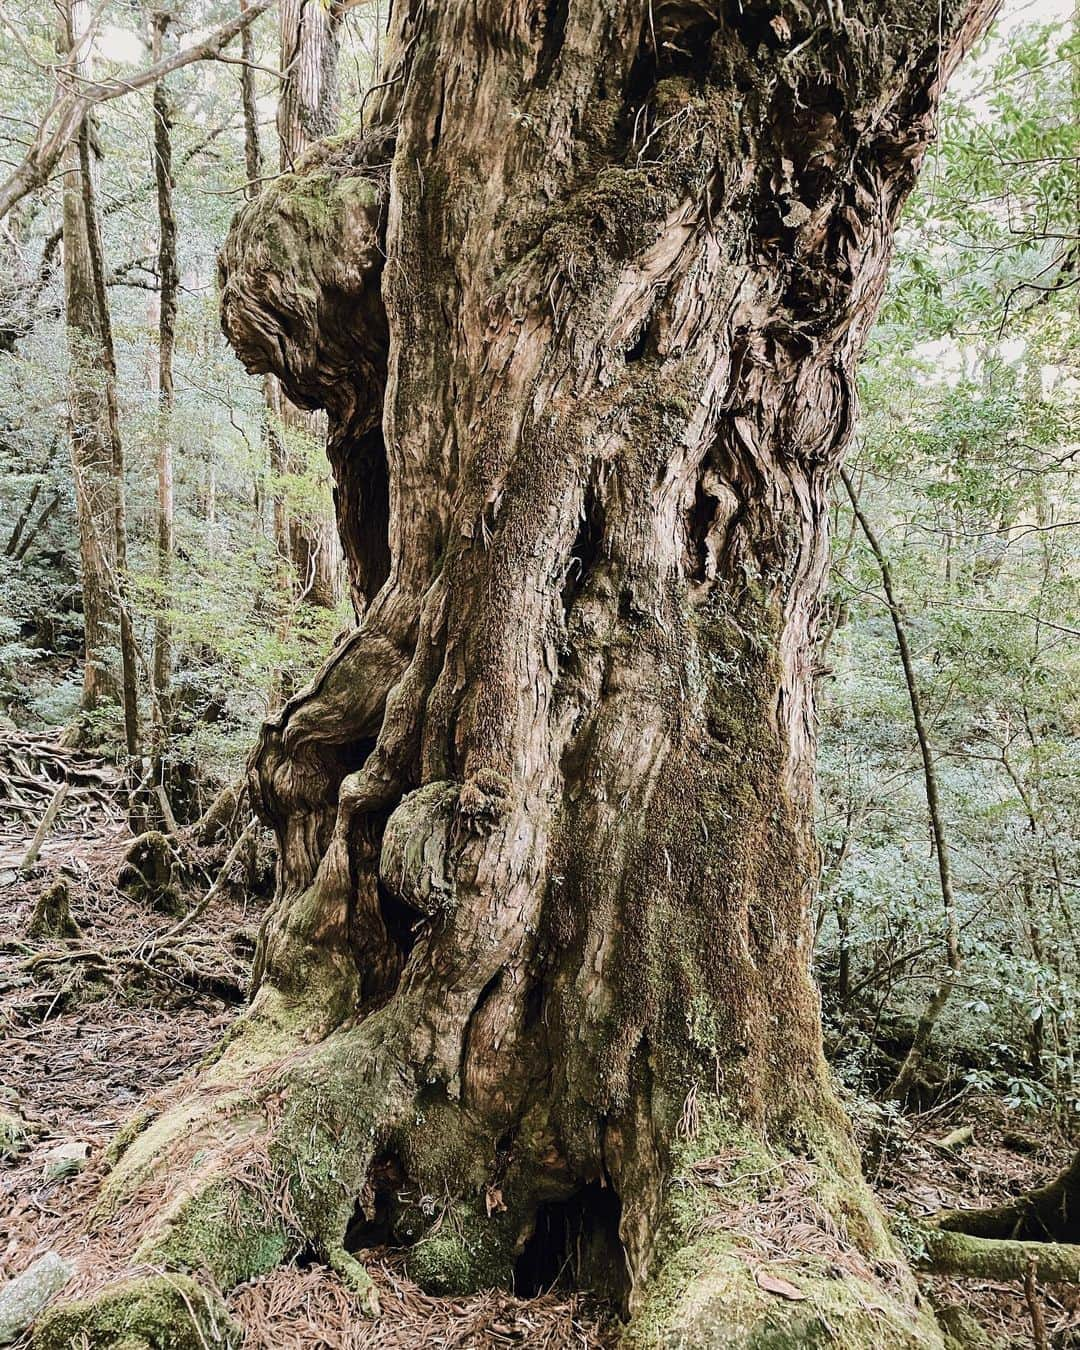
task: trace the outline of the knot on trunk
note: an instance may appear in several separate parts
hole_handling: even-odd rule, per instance
[[[379,880],[386,889],[400,901],[427,918],[450,909],[455,905],[455,885],[452,871],[448,868],[449,844],[458,792],[457,784],[438,780],[406,795],[388,819],[383,835],[379,864]]]
[[[512,792],[510,780],[492,770],[483,769],[461,785],[447,781],[431,782],[407,794],[392,812],[383,831],[379,863],[379,882],[390,894],[416,912],[429,918],[452,910],[457,902],[454,871],[455,841],[460,835],[488,833],[503,816]]]
[[[237,213],[219,257],[222,329],[248,372],[276,374],[292,401],[307,409],[325,407],[334,419],[357,433],[378,422],[381,412],[389,334],[379,285],[383,256],[379,232],[385,188],[373,171],[362,175],[331,160],[308,156],[296,172],[284,175]]]
[[[458,793],[456,818],[459,827],[473,833],[487,833],[504,816],[512,794],[512,784],[506,776],[488,768],[482,768],[463,783]]]

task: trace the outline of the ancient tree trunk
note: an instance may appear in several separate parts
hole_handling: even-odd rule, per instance
[[[211,1271],[222,1285],[311,1248],[372,1299],[354,1254],[377,1237],[410,1243],[410,1272],[433,1290],[512,1282],[529,1291],[563,1271],[617,1299],[634,1345],[866,1344],[939,1345],[862,1181],[822,1063],[818,1001],[807,971],[813,886],[811,636],[826,561],[829,485],[855,420],[853,370],[884,283],[892,227],[930,134],[940,86],[993,4],[857,1],[822,14],[794,3],[415,3],[394,5],[385,83],[367,102],[364,135],[315,148],[239,214],[221,256],[224,329],[251,370],[274,371],[297,404],[327,408],[341,532],[362,624],[264,730],[251,775],[253,802],[279,834],[279,893],[260,942],[253,1007],[214,1068],[127,1148],[105,1197],[120,1215],[147,1176],[172,1187],[140,1249],[142,1259]],[[778,1296],[770,1267],[779,1252],[804,1298]]]

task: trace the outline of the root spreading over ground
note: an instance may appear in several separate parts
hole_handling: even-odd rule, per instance
[[[76,1265],[64,1299],[78,1299],[132,1237],[133,1208],[97,1226],[91,1217],[116,1131],[126,1120],[145,1121],[168,1089],[209,1054],[239,1013],[259,914],[240,888],[223,885],[175,950],[161,941],[177,920],[116,889],[116,879],[130,842],[115,783],[87,762],[82,783],[63,804],[33,870],[18,869],[51,792],[21,787],[28,809],[5,812],[0,830],[0,1011],[5,1063],[0,1123],[0,1280],[17,1275],[48,1251],[60,1252]],[[218,1316],[236,1322],[245,1350],[417,1350],[429,1347],[462,1350],[525,1346],[539,1350],[602,1350],[617,1343],[620,1329],[602,1303],[559,1285],[528,1299],[498,1289],[456,1298],[425,1293],[408,1275],[409,1253],[374,1245],[358,1252],[374,1282],[382,1313],[375,1321],[358,1316],[355,1294],[328,1268],[303,1257],[222,1296]],[[900,1118],[876,1144],[877,1172],[871,1176],[902,1234],[911,1217],[1002,1203],[1053,1176],[1068,1158],[1067,1146],[1035,1121],[1020,1121],[998,1103],[961,1100],[916,1117]],[[782,1303],[803,1297],[790,1253],[815,1253],[828,1267],[857,1281],[875,1276],[819,1203],[799,1159],[767,1159],[749,1176],[745,1154],[721,1151],[692,1165],[686,1185],[710,1201],[700,1212],[726,1232],[739,1234],[740,1256],[761,1288]],[[974,1316],[993,1347],[1031,1345],[1030,1309],[1022,1282],[922,1275],[923,1289],[950,1327]],[[1080,1294],[1073,1286],[1049,1285],[1037,1290],[1052,1345],[1065,1346],[1080,1332]],[[65,881],[78,937],[28,937],[38,899],[59,880]],[[186,1281],[148,1267],[137,1273],[167,1283],[170,1297],[185,1299]],[[954,1126],[976,1123],[959,1147],[940,1144]],[[187,902],[197,904],[214,877],[194,877]],[[142,951],[149,959],[118,963],[114,954]]]

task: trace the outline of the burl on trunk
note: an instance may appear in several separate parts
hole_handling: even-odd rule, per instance
[[[855,422],[854,367],[881,293],[894,223],[929,138],[942,82],[993,11],[993,0],[772,0],[396,0],[389,79],[368,99],[362,130],[320,145],[239,214],[221,255],[224,329],[249,370],[275,372],[298,405],[327,408],[339,519],[359,622],[311,684],[265,727],[251,770],[254,795],[282,846],[278,893],[261,940],[253,1005],[216,1061],[145,1128],[129,1130],[102,1203],[140,1216],[138,1256],[233,1283],[306,1251],[334,1265],[372,1311],[372,1289],[353,1253],[377,1239],[411,1244],[410,1273],[431,1290],[543,1286],[560,1272],[615,1297],[633,1345],[940,1345],[864,1186],[823,1066],[807,924],[817,865],[811,829],[812,631],[826,559],[828,486]],[[76,1315],[93,1331],[117,1297],[106,1290]]]

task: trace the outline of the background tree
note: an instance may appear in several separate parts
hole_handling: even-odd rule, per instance
[[[174,409],[167,417],[174,458],[175,557],[167,585],[159,568],[161,510],[155,498],[162,447],[158,388],[162,323],[168,320],[169,269],[158,256],[162,230],[156,206],[154,128],[161,128],[150,87],[96,104],[94,162],[118,365],[119,413],[128,451],[129,607],[133,615],[143,716],[156,716],[150,681],[160,636],[168,629],[176,668],[168,775],[178,776],[181,816],[238,772],[256,720],[273,697],[266,671],[283,669],[291,682],[310,669],[345,610],[317,611],[295,618],[292,571],[275,578],[270,506],[276,496],[289,516],[319,531],[331,508],[313,443],[283,478],[272,471],[260,442],[258,387],[239,373],[218,332],[213,293],[214,257],[244,179],[236,86],[246,77],[254,116],[272,124],[278,89],[275,28],[268,21],[245,28],[247,64],[196,62],[170,74],[178,290],[173,365]],[[62,293],[57,284],[62,256],[59,177],[43,192],[22,202],[10,219],[11,277],[4,317],[13,342],[0,382],[9,433],[0,501],[8,542],[26,505],[32,508],[1,581],[11,628],[4,631],[0,707],[21,723],[65,723],[75,717],[81,696],[81,632],[71,477],[50,446],[50,427],[67,437],[58,417],[67,400]],[[19,111],[31,123],[47,106],[56,31],[33,6],[7,6],[4,17]],[[149,9],[135,28],[132,7],[119,4],[97,11],[93,59],[108,83],[153,66]],[[230,18],[231,6],[190,0],[170,11],[169,51],[186,51]],[[95,734],[111,745],[119,708],[116,616],[103,661],[91,661],[90,670],[109,669],[113,692],[94,714]],[[356,29],[362,10],[344,37],[350,60],[341,91],[347,106],[354,106],[366,77],[368,35]],[[24,156],[17,122],[0,127],[0,148],[10,162]]]
[[[864,415],[854,466],[860,497],[890,552],[908,615],[918,678],[930,718],[944,816],[952,839],[957,916],[967,959],[957,999],[936,1032],[931,1073],[919,1085],[920,1101],[991,1085],[1017,1109],[1051,1105],[1067,1123],[1075,1112],[1076,918],[1075,691],[1077,568],[1075,299],[1068,256],[1076,234],[1077,161],[1072,153],[1076,36],[1070,23],[1031,23],[1025,13],[988,41],[944,109],[941,145],[906,213],[887,300],[862,376]],[[852,528],[844,499],[836,506],[836,537],[849,540],[834,566],[824,663],[820,833],[832,865],[824,877],[818,961],[838,1067],[863,1092],[883,1087],[910,1045],[920,1007],[940,978],[945,941],[936,900],[935,854],[920,819],[921,773],[877,564]]]
[[[68,328],[71,376],[72,464],[79,514],[86,654],[84,662],[83,711],[94,712],[104,691],[120,687],[128,754],[137,753],[139,736],[134,640],[124,594],[127,552],[124,462],[117,399],[115,354],[105,280],[105,265],[91,158],[89,119],[85,116],[64,152],[64,219],[65,311]],[[89,6],[82,0],[73,0],[60,11],[60,51],[74,53],[84,48],[89,28]],[[120,679],[108,667],[109,628],[114,625],[118,636]],[[88,82],[92,75],[86,57],[76,60],[69,75]]]
[[[158,379],[161,419],[158,441],[157,474],[157,557],[156,578],[164,598],[170,594],[175,509],[172,443],[175,390],[173,369],[180,276],[177,254],[177,226],[173,195],[174,190],[171,133],[173,116],[167,87],[163,79],[155,85],[153,97],[154,121],[153,161],[158,209],[159,354]],[[153,668],[154,694],[159,704],[168,698],[172,664],[171,626],[164,605],[155,620],[153,646]],[[152,14],[154,62],[162,59],[170,15],[160,9]],[[159,710],[158,719],[164,726],[165,715]]]

